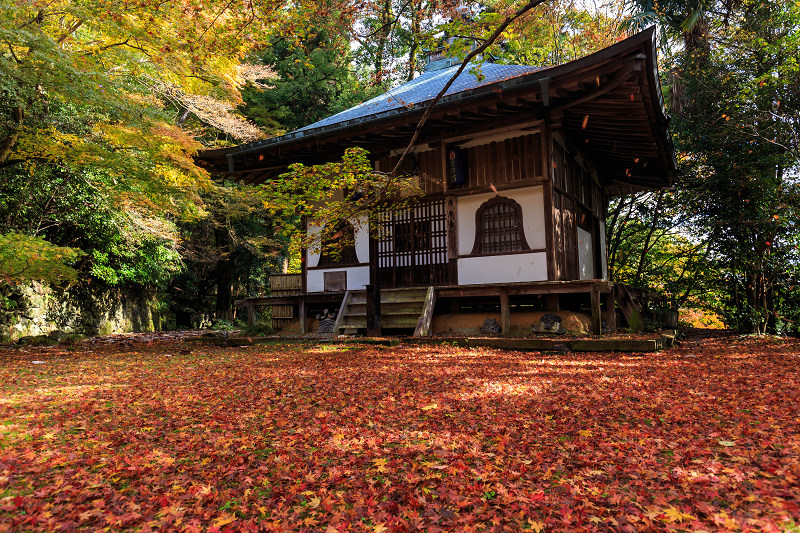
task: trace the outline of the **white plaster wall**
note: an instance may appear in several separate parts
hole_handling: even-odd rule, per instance
[[[324,272],[330,272],[347,271],[347,290],[364,290],[366,284],[368,284],[370,277],[369,266],[359,266],[357,267],[351,267],[311,270],[307,271],[307,292],[324,292]]]
[[[459,258],[457,262],[458,268],[458,281],[459,285],[532,281],[547,281],[547,261],[545,252],[537,252],[535,253],[502,255]]]
[[[591,279],[595,279],[594,266],[594,257],[592,237],[591,233],[579,227],[577,229],[579,267],[579,276],[581,280]]]
[[[521,205],[523,217],[523,231],[528,244],[531,249],[544,249],[546,245],[543,190],[542,186],[501,191],[501,196],[511,198]],[[497,194],[494,193],[483,194],[457,197],[456,204],[457,230],[457,249],[459,255],[469,255],[473,248],[476,230],[475,225],[475,214],[480,205]],[[459,281],[461,284],[461,277],[459,272]]]
[[[366,217],[359,219],[352,219],[348,221],[353,225],[355,234],[355,247],[357,258],[360,263],[369,263],[369,238],[368,227]],[[320,226],[309,224],[307,228],[308,235],[312,238],[312,244],[307,251],[307,267],[317,267],[320,257],[319,240],[316,236],[320,233],[322,228]]]
[[[324,292],[324,272],[347,271],[347,290],[363,290],[365,285],[369,283],[369,266],[336,267],[316,270],[307,270],[307,292]],[[359,263],[369,263],[369,235],[366,217],[359,219],[352,219],[348,221],[353,225],[355,234],[355,251]],[[307,268],[312,268],[318,265],[320,256],[319,243],[315,237],[322,231],[320,226],[309,224],[306,231],[312,238],[312,244],[306,252]]]

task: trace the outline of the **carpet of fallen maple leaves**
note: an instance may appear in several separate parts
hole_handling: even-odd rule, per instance
[[[220,531],[639,531],[643,530],[800,531],[800,341],[725,337],[688,339],[676,348],[657,354],[546,354],[434,346],[261,346],[226,348],[167,341],[83,344],[75,347],[0,350],[0,530],[41,531],[82,529]]]

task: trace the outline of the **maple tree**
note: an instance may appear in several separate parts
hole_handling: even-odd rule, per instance
[[[689,338],[679,347],[657,354],[546,354],[436,346],[281,345],[222,348],[128,335],[71,347],[3,349],[0,380],[0,530],[46,531],[69,528],[201,531],[640,531],[645,530],[788,531],[800,521],[800,419],[795,400],[799,393],[798,340],[727,336]]]
[[[53,249],[61,259],[83,257],[80,266],[69,262],[64,268],[77,267],[82,282],[98,280],[109,286],[137,287],[158,285],[180,268],[175,219],[203,213],[199,193],[213,186],[206,172],[195,165],[193,155],[201,145],[183,122],[187,114],[233,138],[250,139],[262,135],[233,111],[240,100],[238,89],[246,81],[268,77],[270,72],[244,64],[246,53],[260,42],[242,31],[247,27],[256,35],[291,17],[291,12],[280,10],[281,4],[256,6],[247,2],[139,2],[95,0],[40,2],[0,1],[0,206],[4,251],[23,263],[39,263]],[[29,279],[56,280],[64,269],[27,268],[28,277],[5,279],[13,283]]]
[[[0,236],[0,277],[7,283],[15,283],[33,280],[47,280],[52,282],[65,281],[74,281],[77,273],[70,265],[79,258],[81,253],[70,248],[54,246],[45,240],[18,233],[11,233]]]

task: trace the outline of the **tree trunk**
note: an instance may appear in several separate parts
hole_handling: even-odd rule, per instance
[[[4,139],[0,143],[0,164],[5,163],[8,159],[17,141],[19,133],[19,128],[21,127],[24,117],[24,112],[21,106],[18,105],[13,108],[14,125],[11,130]]]
[[[230,237],[227,229],[223,226],[215,229],[215,239],[219,255],[216,271],[216,296],[215,315],[217,319],[233,320],[232,284],[233,280],[233,262],[231,256],[230,241]]]
[[[649,247],[650,247],[652,238],[658,223],[665,191],[661,190],[658,194],[656,205],[650,225],[649,230],[643,245],[638,264],[635,279],[637,285],[644,286],[641,279]]]
[[[378,42],[376,49],[374,60],[374,70],[375,68],[374,79],[376,85],[382,85],[384,80],[384,53],[391,32],[392,18],[391,0],[385,0],[383,4],[379,19],[381,26],[377,32]]]
[[[419,42],[418,35],[420,34],[421,16],[421,2],[411,2],[411,23],[412,43],[409,52],[409,59],[407,81],[413,81],[415,72],[417,69],[417,53],[419,46]]]

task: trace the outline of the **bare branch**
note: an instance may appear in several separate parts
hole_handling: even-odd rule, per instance
[[[483,43],[467,55],[456,72],[449,80],[427,107],[423,115],[418,123],[414,133],[408,145],[399,158],[394,168],[391,173],[392,178],[396,176],[406,157],[415,146],[419,136],[424,126],[434,107],[438,102],[444,96],[455,81],[461,74],[472,59],[484,51],[499,38],[509,25],[526,13],[537,6],[548,0],[530,0],[529,2],[507,17]]]

